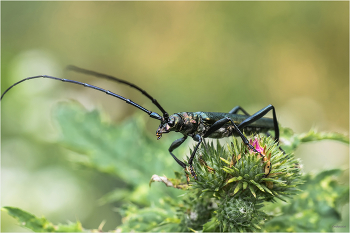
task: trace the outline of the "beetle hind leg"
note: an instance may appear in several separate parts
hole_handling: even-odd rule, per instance
[[[208,130],[203,137],[207,137],[214,132],[219,129],[227,123],[229,123],[230,122],[233,127],[233,129],[241,138],[245,145],[247,145],[249,149],[254,151],[255,153],[259,153],[262,157],[263,155],[259,152],[250,144],[248,140],[243,134],[239,128],[230,117],[225,117],[215,122]]]

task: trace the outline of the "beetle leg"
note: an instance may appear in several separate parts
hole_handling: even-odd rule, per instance
[[[230,121],[235,130],[241,138],[244,143],[252,150],[256,153],[259,153],[262,157],[263,155],[259,152],[250,144],[248,140],[243,134],[236,124],[235,124],[231,118],[227,117],[225,117],[215,122],[208,130],[203,137],[207,137],[212,133],[219,129],[224,125]]]
[[[208,130],[203,136],[205,138],[209,136],[214,132],[219,129],[225,124],[229,121],[225,118],[224,118],[222,119],[221,119],[215,122]]]
[[[274,126],[275,135],[278,135],[279,136],[279,133],[276,134],[276,132],[279,132],[279,130],[277,122],[276,115],[274,111],[275,111],[273,106],[271,104],[265,108],[261,110],[254,114],[252,115],[258,114],[265,109],[269,107],[270,108],[269,106],[272,106],[274,114],[273,112],[273,116]],[[233,114],[237,114],[237,113],[240,109],[246,116],[250,116],[242,107],[238,106],[234,107],[229,113]],[[272,135],[268,132],[266,132],[267,137]],[[285,151],[280,147],[279,148],[285,155]],[[262,116],[266,115],[269,110],[266,110],[268,111],[264,114]],[[237,127],[241,128],[241,125],[244,121],[243,122]],[[279,138],[278,137],[277,143],[279,140]],[[246,122],[248,118],[245,120]]]
[[[184,163],[175,156],[172,152],[174,150],[180,146],[187,138],[187,136],[183,136],[185,137],[178,139],[173,142],[169,148],[169,152],[178,164],[184,168],[185,170],[186,168],[186,164]]]
[[[199,146],[202,142],[202,140],[203,140],[201,136],[197,134],[198,135],[193,136],[193,140],[198,141],[198,143],[195,148],[191,155],[191,156],[188,162],[191,173],[191,175],[195,178],[193,179],[197,180],[197,176],[193,168],[193,165],[192,167],[194,157]]]
[[[273,116],[274,127],[275,135],[275,142],[279,143],[279,128],[277,120],[276,115],[275,109],[273,105],[268,105],[268,106],[255,113],[246,119],[238,125],[239,128],[243,128],[245,126],[250,124],[264,116],[270,111],[272,110]],[[279,149],[284,153],[282,154],[286,154],[284,150],[279,146]],[[267,132],[266,134],[267,136],[271,136],[271,134]],[[242,107],[241,110],[243,110]]]
[[[272,105],[268,105],[268,106],[255,113],[247,118],[238,125],[239,128],[241,129],[250,124],[256,121],[264,116],[270,111],[272,110],[273,116],[274,127],[275,135],[275,142],[279,142],[279,129],[276,115],[274,106]]]
[[[241,107],[240,106],[236,106],[230,111],[228,112],[231,114],[238,114],[236,113],[240,110],[245,114],[243,115],[249,116],[251,115]]]

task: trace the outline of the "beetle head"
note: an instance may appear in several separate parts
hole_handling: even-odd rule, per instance
[[[163,118],[156,132],[157,140],[159,140],[162,136],[163,133],[168,133],[171,131],[176,131],[181,127],[181,123],[179,122],[182,122],[181,117],[175,114],[170,116],[166,119]]]

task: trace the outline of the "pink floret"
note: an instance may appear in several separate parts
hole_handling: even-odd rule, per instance
[[[254,142],[251,138],[249,143],[253,146],[254,146],[254,147],[259,153],[263,153],[264,148],[260,146],[259,142],[257,138],[256,139],[255,137]],[[252,150],[249,151],[253,152]]]

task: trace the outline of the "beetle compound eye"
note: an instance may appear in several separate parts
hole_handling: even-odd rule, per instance
[[[175,125],[175,121],[173,120],[171,122],[170,120],[168,124],[171,128],[172,127]]]

